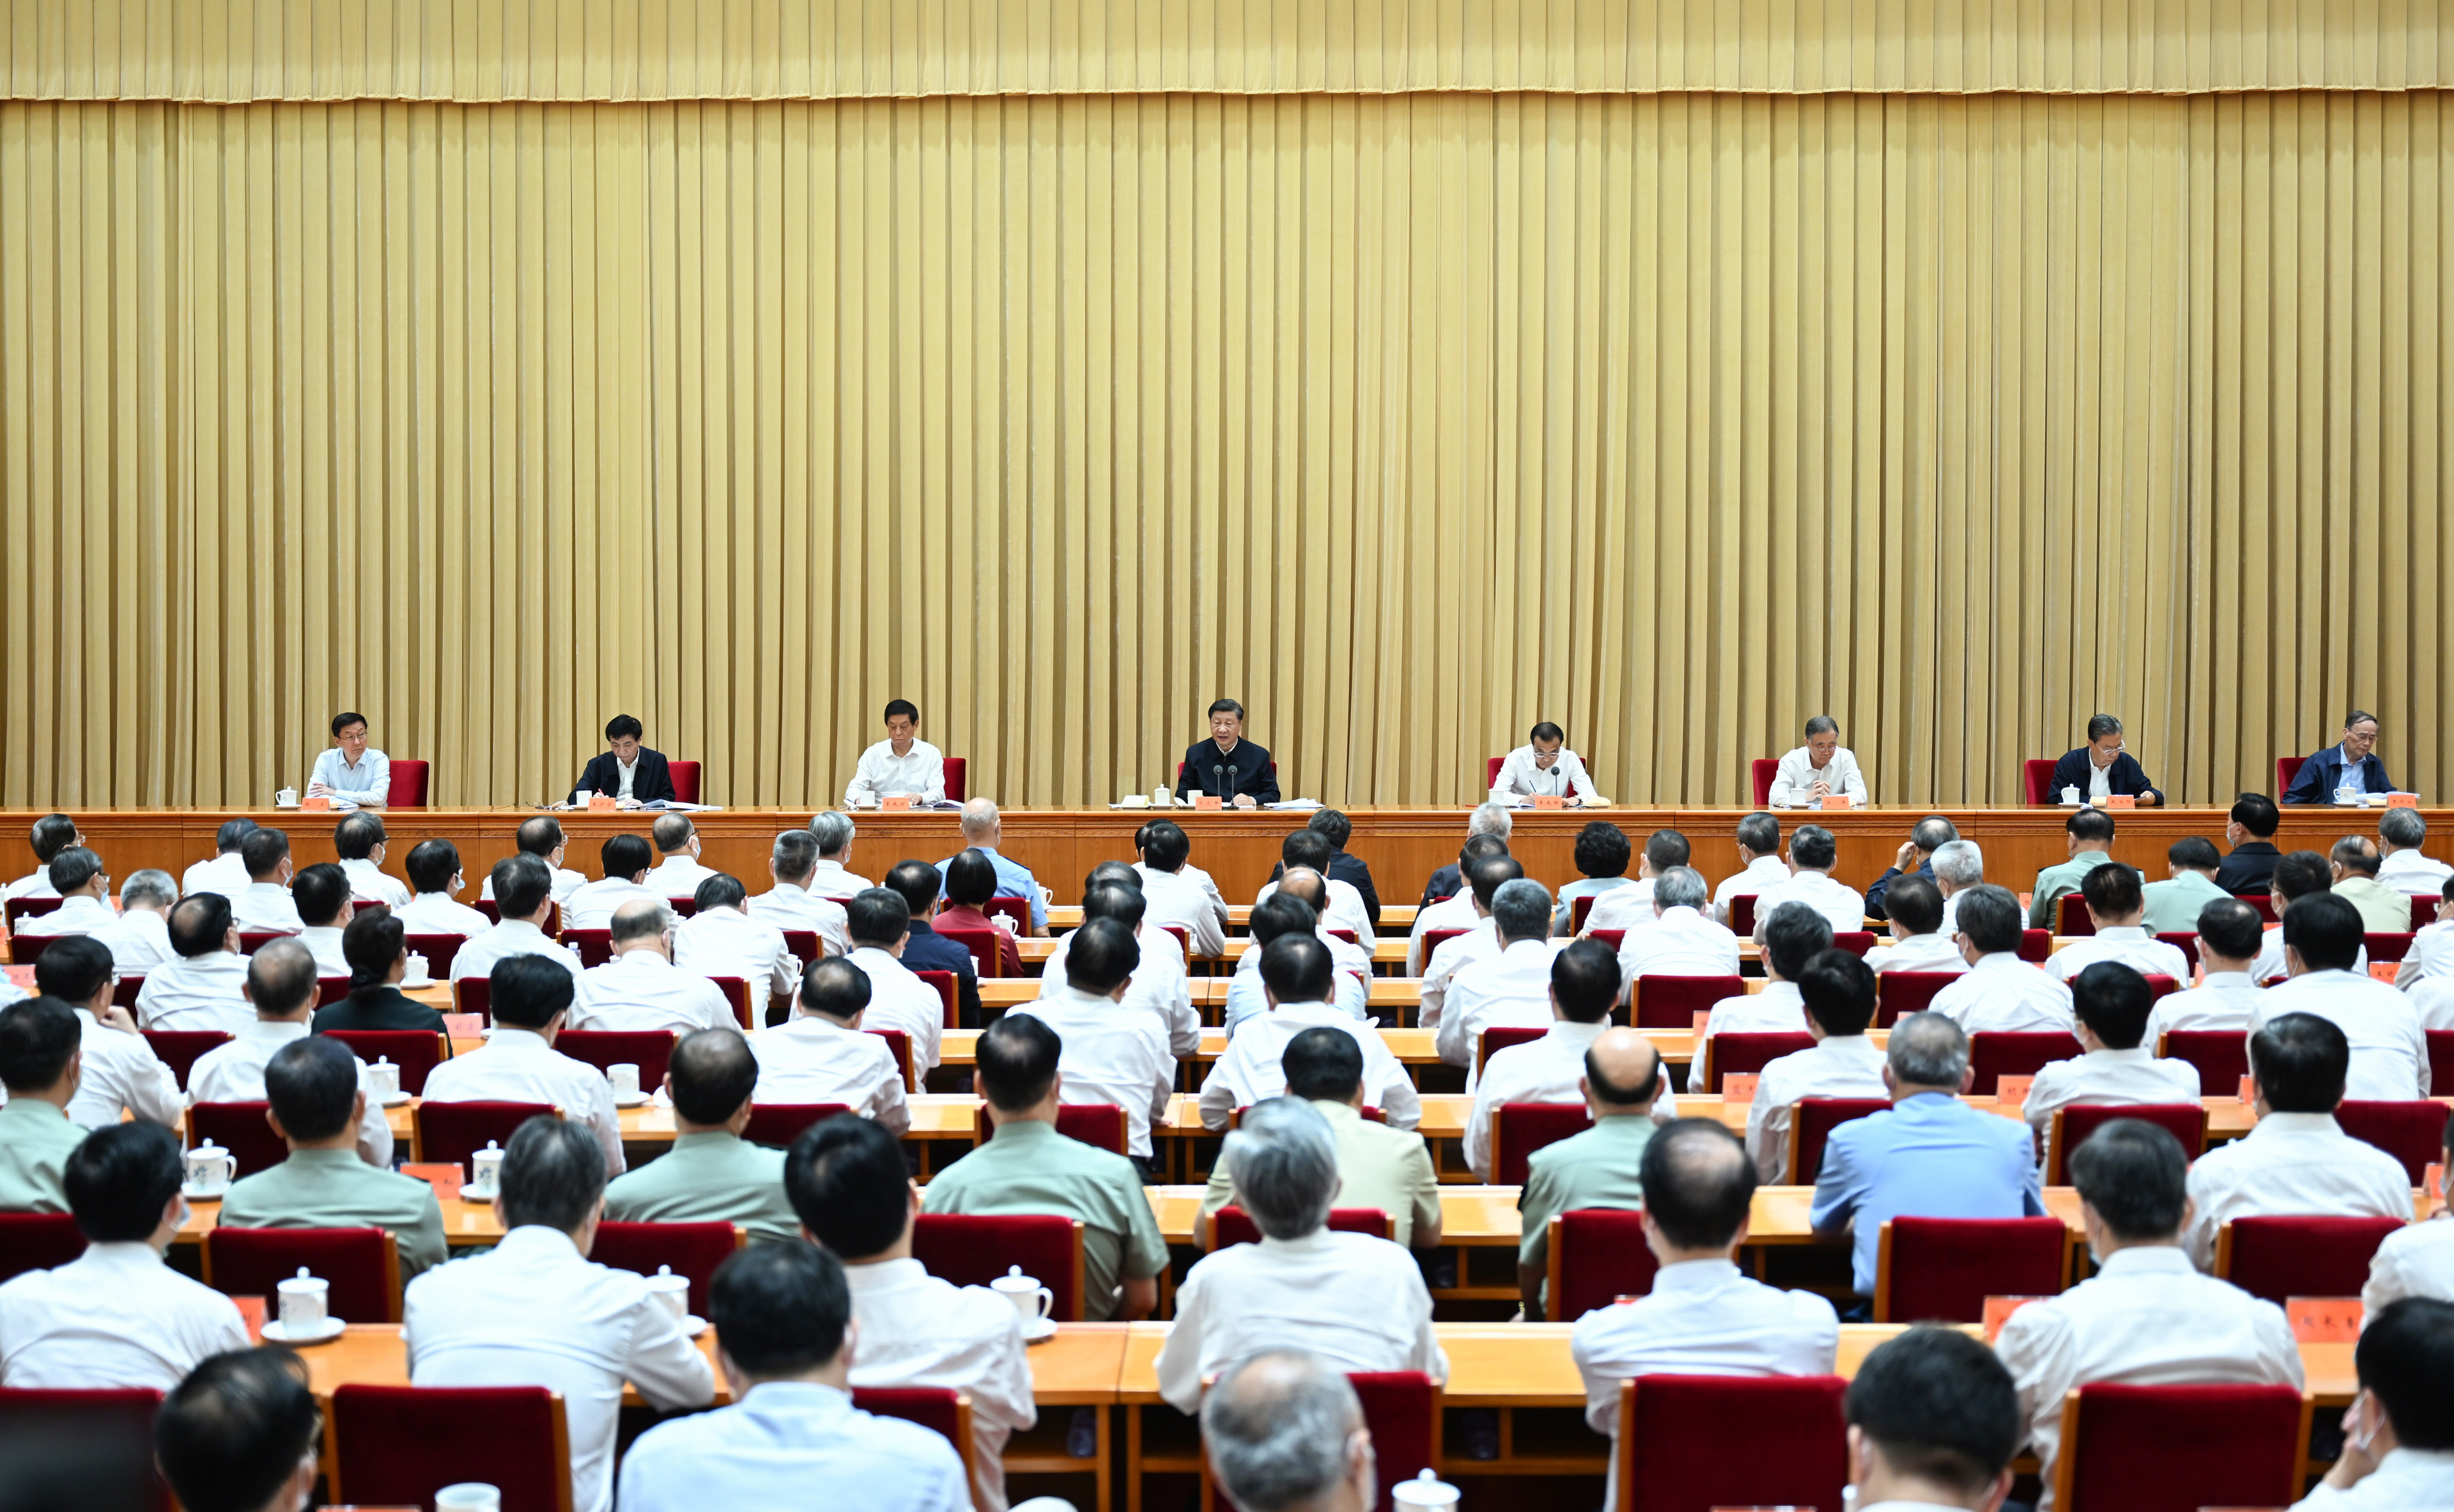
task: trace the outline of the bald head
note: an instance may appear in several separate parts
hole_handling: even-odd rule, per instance
[[[983,796],[967,799],[961,808],[959,820],[961,832],[968,844],[977,846],[994,844],[999,830],[999,813],[995,803]]]
[[[2331,847],[2330,857],[2336,880],[2356,877],[2375,877],[2380,870],[2381,858],[2377,845],[2366,837],[2355,835],[2343,837]]]
[[[1588,1104],[1595,1118],[1648,1114],[1660,1089],[1659,1052],[1648,1038],[1633,1028],[1616,1027],[1607,1030],[1591,1044],[1585,1056],[1585,1087]]]
[[[672,911],[664,900],[655,898],[634,898],[618,906],[611,919],[611,943],[616,952],[651,947],[662,954],[669,954],[667,936],[673,925]]]
[[[1326,880],[1320,873],[1309,867],[1292,867],[1283,872],[1278,884],[1278,893],[1297,898],[1312,906],[1316,913],[1325,915],[1327,900]]]
[[[1224,1372],[1205,1397],[1201,1409],[1202,1441],[1222,1488],[1237,1504],[1256,1512],[1361,1512],[1377,1500],[1374,1463],[1359,1401],[1345,1376],[1332,1364],[1294,1349],[1272,1349],[1254,1354]]]

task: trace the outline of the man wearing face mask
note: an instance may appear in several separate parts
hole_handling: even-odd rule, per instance
[[[320,1469],[316,1450],[321,1421],[303,1360],[286,1348],[268,1346],[215,1355],[202,1362],[165,1401],[154,1421],[155,1457],[179,1503],[191,1512],[298,1512],[309,1505]]]

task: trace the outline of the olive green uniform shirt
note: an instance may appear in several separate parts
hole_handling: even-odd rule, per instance
[[[67,1213],[63,1183],[65,1163],[89,1132],[69,1120],[64,1111],[51,1103],[30,1097],[18,1097],[0,1108],[0,1212]]]
[[[999,1125],[991,1139],[940,1172],[924,1190],[924,1212],[985,1216],[1054,1214],[1080,1220],[1084,1225],[1084,1316],[1087,1320],[1104,1320],[1116,1315],[1120,1280],[1156,1277],[1169,1258],[1138,1170],[1125,1158],[1058,1134],[1052,1124],[1027,1119]]]
[[[1344,1208],[1378,1208],[1392,1220],[1392,1239],[1402,1246],[1412,1247],[1417,1230],[1431,1231],[1440,1219],[1438,1181],[1426,1145],[1420,1135],[1362,1119],[1358,1111],[1343,1102],[1315,1099],[1311,1104],[1328,1119],[1336,1138],[1341,1189],[1335,1205]],[[1229,1165],[1223,1154],[1213,1167],[1201,1211],[1208,1218],[1235,1200]]]
[[[218,1221],[225,1226],[264,1228],[383,1227],[394,1235],[403,1282],[446,1260],[446,1250],[441,1212],[433,1188],[422,1179],[369,1166],[352,1149],[336,1150],[294,1150],[282,1163],[234,1182],[224,1196]]]
[[[1529,1159],[1527,1179],[1519,1198],[1521,1220],[1519,1264],[1539,1267],[1547,1265],[1547,1226],[1551,1218],[1565,1211],[1590,1208],[1640,1209],[1644,1203],[1639,1176],[1643,1151],[1657,1129],[1649,1117],[1640,1114],[1602,1118],[1590,1129],[1535,1151]]]
[[[605,1192],[605,1219],[621,1222],[726,1221],[742,1225],[753,1240],[792,1240],[799,1238],[799,1221],[784,1188],[785,1151],[752,1144],[719,1129],[677,1136],[668,1152],[614,1179]]]
[[[2111,860],[2109,854],[2102,851],[2082,851],[2066,861],[2041,871],[2034,883],[2027,927],[2051,930],[2056,926],[2059,898],[2078,891],[2086,873]]]
[[[2177,877],[2146,884],[2143,890],[2144,907],[2142,924],[2151,934],[2173,933],[2196,933],[2199,916],[2209,902],[2230,898],[2233,895],[2217,886],[2209,874],[2184,870]]]

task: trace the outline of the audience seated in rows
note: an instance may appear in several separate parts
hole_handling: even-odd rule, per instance
[[[191,1068],[188,1080],[191,1103],[254,1102],[266,1099],[266,1067],[279,1049],[310,1037],[318,982],[314,963],[300,941],[285,938],[267,944],[249,958],[244,989],[256,1016],[231,1039],[201,1056]],[[380,1171],[390,1169],[394,1141],[378,1095],[365,1097],[354,1130],[357,1157]],[[372,1076],[362,1064],[355,1067],[360,1093],[372,1091]]]
[[[2018,956],[2024,930],[2017,897],[2006,889],[1986,883],[1956,896],[1957,942],[1969,970],[1935,994],[1928,1007],[1958,1024],[1965,1033],[2071,1031],[2074,1026],[2070,990],[2064,982]]]
[[[1248,942],[1241,951],[1228,984],[1223,1022],[1230,1041],[1243,1023],[1267,1010],[1259,966],[1268,944],[1281,935],[1298,934],[1317,938],[1330,954],[1334,968],[1333,1003],[1341,1013],[1359,1021],[1372,1021],[1368,1001],[1369,968],[1362,974],[1339,965],[1341,942],[1322,933],[1316,898],[1306,885],[1306,875],[1286,877],[1279,891],[1250,911]]]
[[[1936,882],[1912,875],[1898,878],[1885,895],[1890,942],[1880,943],[1863,958],[1874,973],[1901,972],[1959,975],[1970,969],[1952,935],[1944,931],[1944,897]]]
[[[498,961],[523,956],[550,959],[572,978],[574,989],[583,970],[575,955],[544,932],[544,925],[557,907],[552,896],[555,877],[547,860],[524,851],[495,863],[487,884],[502,917],[493,928],[460,945],[451,968],[454,981],[487,978]]]
[[[2251,1033],[2283,1014],[2307,1013],[2328,1019],[2343,1033],[2351,1051],[2344,1096],[2362,1099],[2393,1100],[2427,1097],[2431,1088],[2431,1069],[2425,1034],[2411,999],[2389,984],[2376,980],[2356,965],[2363,932],[2359,913],[2351,903],[2325,891],[2299,898],[2284,911],[2281,927],[2287,980],[2267,987],[2257,999],[2249,1019]]]
[[[454,900],[467,883],[458,848],[449,839],[434,838],[420,842],[412,849],[405,862],[412,897],[393,908],[408,932],[473,937],[488,931],[493,924],[482,912]]]
[[[1101,863],[1086,877],[1081,906],[1083,920],[1105,919],[1118,924],[1137,945],[1137,957],[1121,1001],[1127,1008],[1157,1022],[1172,1056],[1191,1057],[1198,1047],[1200,1019],[1192,1003],[1185,952],[1172,934],[1149,922],[1140,875],[1130,866],[1114,861]],[[1041,990],[1044,997],[1065,980],[1076,931],[1057,937],[1042,966]]]
[[[627,899],[614,910],[610,929],[612,956],[603,963],[586,970],[579,978],[570,1028],[591,1031],[635,1032],[656,1030],[680,1033],[735,1023],[734,1011],[721,991],[706,977],[680,970],[672,960],[676,921],[671,906],[659,897]]]
[[[138,1032],[130,1011],[113,1003],[115,963],[109,950],[92,936],[56,939],[36,961],[33,973],[40,995],[70,1008],[78,1021],[80,1045],[75,1092],[66,1106],[70,1120],[81,1128],[99,1128],[133,1117],[175,1128],[185,1101],[174,1072],[157,1057],[149,1041]]]
[[[1761,1180],[1772,1185],[1790,1181],[1790,1132],[1795,1103],[1805,1098],[1884,1098],[1891,1095],[1885,1078],[1886,1057],[1866,1033],[1878,1008],[1875,970],[1854,953],[1826,946],[1800,966],[1797,989],[1802,1000],[1805,1030],[1815,1042],[1805,1049],[1772,1058],[1763,1067],[1748,1113],[1745,1145]],[[1907,877],[1889,891],[1896,921],[1904,908],[1921,907],[1913,896],[1932,885]]]
[[[845,958],[832,956],[806,968],[791,1018],[751,1037],[748,1046],[758,1066],[753,1101],[780,1104],[843,1104],[857,1116],[877,1120],[890,1134],[900,1137],[912,1122],[903,1078],[885,1038],[865,1030],[866,1013],[874,993],[870,978]]]
[[[1567,942],[1552,939],[1552,898],[1539,882],[1520,877],[1502,884],[1493,894],[1491,913],[1499,951],[1462,965],[1451,978],[1436,1037],[1436,1051],[1445,1063],[1468,1068],[1467,1091],[1474,1091],[1478,1042],[1483,1031],[1495,1028],[1540,1028],[1550,1022],[1549,984],[1553,960]]]
[[[483,1046],[444,1062],[429,1074],[422,1096],[428,1104],[488,1100],[536,1103],[559,1108],[568,1120],[592,1132],[599,1145],[605,1170],[617,1176],[626,1169],[613,1092],[605,1075],[597,1068],[553,1050],[553,1039],[566,1026],[573,997],[572,977],[558,965],[534,954],[499,958],[488,978],[493,1028]]]
[[[1606,1028],[1584,1052],[1584,1072],[1577,1083],[1594,1126],[1532,1152],[1518,1204],[1521,1216],[1518,1277],[1526,1318],[1544,1318],[1549,1220],[1566,1211],[1598,1208],[1635,1210],[1644,1205],[1639,1173],[1643,1151],[1657,1131],[1652,1111],[1667,1085],[1658,1051],[1646,1038],[1631,1028]]]
[[[382,1227],[393,1238],[404,1280],[445,1261],[446,1252],[441,1213],[433,1186],[364,1159],[367,1121],[383,1118],[379,1104],[370,1097],[366,1068],[347,1047],[331,1038],[306,1037],[284,1041],[262,1066],[258,1080],[269,1106],[268,1121],[290,1151],[285,1160],[230,1185],[217,1217],[221,1226],[242,1228]]]
[[[783,1151],[750,1144],[740,1137],[751,1117],[760,1068],[744,1035],[728,1025],[683,1035],[671,1053],[664,1086],[674,1108],[675,1135],[669,1151],[612,1180],[605,1191],[605,1217],[615,1222],[671,1223],[717,1221],[741,1225],[753,1240],[792,1240],[798,1223],[783,1190]]]
[[[1619,988],[1617,959],[1599,941],[1575,940],[1551,958],[1549,994],[1553,1018],[1539,1039],[1493,1052],[1480,1071],[1464,1134],[1464,1155],[1469,1167],[1481,1181],[1494,1179],[1493,1124],[1497,1109],[1510,1103],[1582,1101],[1587,1053],[1605,1031]],[[1665,1089],[1654,1102],[1650,1117],[1659,1123],[1676,1118],[1674,1099]]]
[[[412,1031],[441,1034],[447,1029],[439,1009],[408,997],[399,987],[409,969],[406,933],[399,919],[380,905],[370,905],[357,911],[343,934],[342,950],[348,968],[349,991],[341,1000],[315,1012],[314,1031]]]
[[[1356,1038],[1338,1029],[1315,1026],[1289,1039],[1281,1060],[1287,1096],[1310,1101],[1329,1122],[1336,1139],[1341,1207],[1378,1209],[1390,1219],[1392,1240],[1414,1250],[1437,1247],[1442,1229],[1439,1185],[1428,1147],[1419,1134],[1361,1116],[1365,1104],[1364,1059]],[[1195,1247],[1207,1250],[1216,1214],[1233,1201],[1232,1163],[1222,1152],[1214,1163],[1194,1230]]]
[[[2143,887],[2139,873],[2127,866],[2100,866],[2085,873],[2078,886],[2094,931],[2053,953],[2045,964],[2048,973],[2068,983],[2095,962],[2117,961],[2142,975],[2162,975],[2184,983],[2191,977],[2188,962],[2178,947],[2157,939],[2143,928]]]
[[[1703,1040],[1726,1033],[1796,1033],[1804,1029],[1802,998],[1797,980],[1806,964],[1821,952],[1833,948],[1834,934],[1827,919],[1805,902],[1790,901],[1777,905],[1762,930],[1760,957],[1765,978],[1761,992],[1739,994],[1714,1002],[1697,1042],[1700,1054]],[[1719,975],[1737,975],[1734,968]]]
[[[769,864],[773,887],[751,899],[746,909],[751,917],[782,930],[808,930],[817,935],[822,952],[835,957],[847,954],[851,948],[842,902],[812,889],[818,864],[818,840],[806,827],[780,831],[773,843]]]
[[[1139,890],[1112,883],[1093,888],[1085,909],[1099,912],[1066,937],[1071,947],[1058,976],[1044,978],[1039,998],[1012,1008],[1004,1018],[1026,1018],[1041,1024],[1062,1042],[1062,1102],[1112,1106],[1121,1109],[1126,1126],[1126,1153],[1147,1170],[1156,1169],[1152,1126],[1165,1123],[1177,1068],[1166,1021],[1154,1010],[1132,1000],[1141,944],[1117,913],[1138,913]]]
[[[151,968],[145,977],[133,1008],[139,1027],[150,1030],[235,1032],[254,1020],[243,990],[247,965],[228,897],[208,891],[185,897],[169,912],[168,936],[176,958]]]
[[[2195,923],[2200,977],[2198,983],[2156,1000],[2142,1042],[2153,1048],[2164,1033],[2236,1031],[2245,1034],[2263,990],[2250,973],[2263,940],[2263,921],[2252,906],[2236,898],[2220,897],[2203,906]]]
[[[1267,1011],[1246,1021],[1204,1079],[1197,1102],[1205,1128],[1225,1130],[1236,1109],[1279,1096],[1285,1089],[1282,1057],[1289,1042],[1305,1029],[1324,1025],[1353,1037],[1362,1057],[1366,1103],[1381,1108],[1390,1125],[1412,1130],[1420,1120],[1420,1104],[1412,1078],[1375,1027],[1338,1009],[1328,1000],[1338,977],[1328,949],[1317,936],[1292,932],[1274,938],[1263,951],[1259,969]]]
[[[2050,1159],[2049,1138],[2054,1115],[2071,1105],[2196,1104],[2200,1099],[2201,1076],[2196,1066],[2185,1060],[2157,1058],[2154,1046],[2143,1041],[2153,1003],[2153,991],[2143,975],[2118,960],[2100,960],[2081,971],[2071,982],[2082,1056],[2048,1063],[2036,1073],[2022,1111]]]

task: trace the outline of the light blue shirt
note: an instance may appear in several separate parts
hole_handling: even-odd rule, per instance
[[[347,765],[340,747],[329,747],[317,756],[310,776],[310,789],[319,781],[337,795],[371,797],[379,802],[389,802],[389,759],[383,753],[369,746],[354,768]]]
[[[1266,1012],[1267,1006],[1260,972],[1257,969],[1235,972],[1230,980],[1223,1021],[1231,1040],[1239,1022]],[[1349,971],[1335,971],[1335,1008],[1358,1020],[1370,1019],[1367,987]]]
[[[1894,1217],[2003,1219],[2045,1214],[2031,1133],[2023,1122],[1977,1110],[1946,1093],[1921,1093],[1896,1103],[1892,1109],[1838,1125],[1827,1142],[1810,1216],[1811,1226],[1820,1235],[1853,1222],[1853,1287],[1862,1297],[1875,1294],[1881,1226]]]
[[[1047,926],[1047,909],[1038,885],[1029,869],[1004,857],[993,847],[976,847],[991,859],[998,879],[995,896],[1024,898],[1028,901],[1034,929],[1044,934]],[[937,866],[941,880],[940,897],[945,897],[944,877],[948,861],[940,861]]]
[[[830,1512],[968,1512],[973,1502],[956,1451],[941,1435],[912,1422],[860,1412],[843,1389],[810,1382],[772,1381],[754,1386],[734,1406],[667,1421],[640,1436],[621,1463],[618,1502],[623,1512],[704,1512],[710,1508],[775,1508],[812,1504],[817,1486]]]

